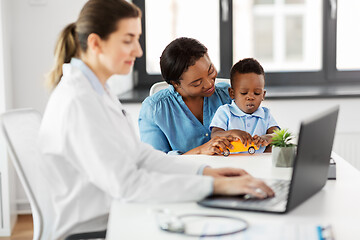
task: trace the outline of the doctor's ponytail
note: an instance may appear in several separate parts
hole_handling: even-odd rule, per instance
[[[84,6],[81,11],[77,21],[66,26],[59,36],[55,49],[55,63],[47,78],[47,84],[51,89],[55,88],[60,81],[63,74],[62,69],[62,65],[65,63],[69,63],[73,57],[80,57],[81,53],[85,53],[87,50],[87,42],[88,36],[92,33],[97,34],[101,39],[106,40],[111,33],[117,31],[118,27],[118,21],[127,18],[141,18],[141,10],[133,4],[124,0],[89,0]]]
[[[55,62],[53,68],[48,75],[47,80],[47,85],[52,89],[56,87],[60,80],[63,74],[62,71],[62,64],[70,62],[72,57],[76,57],[78,53],[78,47],[79,45],[77,39],[75,30],[76,26],[76,23],[71,23],[64,28],[59,37],[57,41],[54,53]]]

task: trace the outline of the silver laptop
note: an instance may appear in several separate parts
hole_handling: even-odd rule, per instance
[[[212,196],[198,202],[201,206],[220,208],[279,213],[285,213],[291,210],[321,190],[327,181],[329,165],[336,126],[339,109],[337,106],[319,114],[310,119],[302,121],[300,129],[297,152],[294,161],[293,171],[291,180],[264,180],[268,185],[272,187],[275,193],[275,197],[264,199],[247,198],[243,196]]]

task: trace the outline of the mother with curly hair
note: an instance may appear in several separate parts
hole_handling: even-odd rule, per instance
[[[139,123],[140,133],[142,141],[150,144],[157,149],[170,154],[205,154],[212,155],[221,153],[219,148],[232,147],[230,141],[234,140],[232,136],[210,138],[211,134],[209,129],[209,125],[215,112],[219,106],[231,102],[228,92],[229,85],[225,83],[219,83],[215,85],[215,80],[217,76],[217,71],[210,59],[206,47],[195,39],[182,37],[174,40],[165,48],[161,56],[160,61],[161,73],[163,78],[170,86],[145,99],[140,112]]]

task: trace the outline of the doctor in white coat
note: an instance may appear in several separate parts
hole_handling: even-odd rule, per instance
[[[136,6],[123,0],[90,0],[84,6],[76,22],[68,25],[62,32],[57,43],[55,54],[56,63],[49,77],[49,81],[54,88],[45,111],[39,135],[39,145],[43,156],[41,173],[48,179],[46,196],[48,196],[44,217],[44,230],[43,239],[62,239],[69,234],[102,230],[106,228],[111,199],[120,199],[125,202],[159,202],[196,201],[215,193],[220,194],[239,194],[250,193],[261,198],[267,195],[272,196],[273,192],[265,183],[252,177],[243,170],[230,168],[214,169],[165,154],[140,141],[131,125],[126,111],[107,86],[106,81],[114,74],[128,74],[133,66],[135,59],[142,56],[142,51],[138,41],[141,33],[141,12]],[[228,139],[224,138],[221,146],[229,145]]]

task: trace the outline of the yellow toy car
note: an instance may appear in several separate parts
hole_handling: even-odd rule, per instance
[[[228,148],[223,151],[223,155],[226,156],[230,155],[231,154],[235,154],[245,152],[247,151],[250,154],[254,154],[256,150],[260,149],[252,142],[250,145],[249,143],[246,147],[240,140],[238,141],[232,141],[231,144],[232,144],[234,148],[232,149],[228,149]]]

